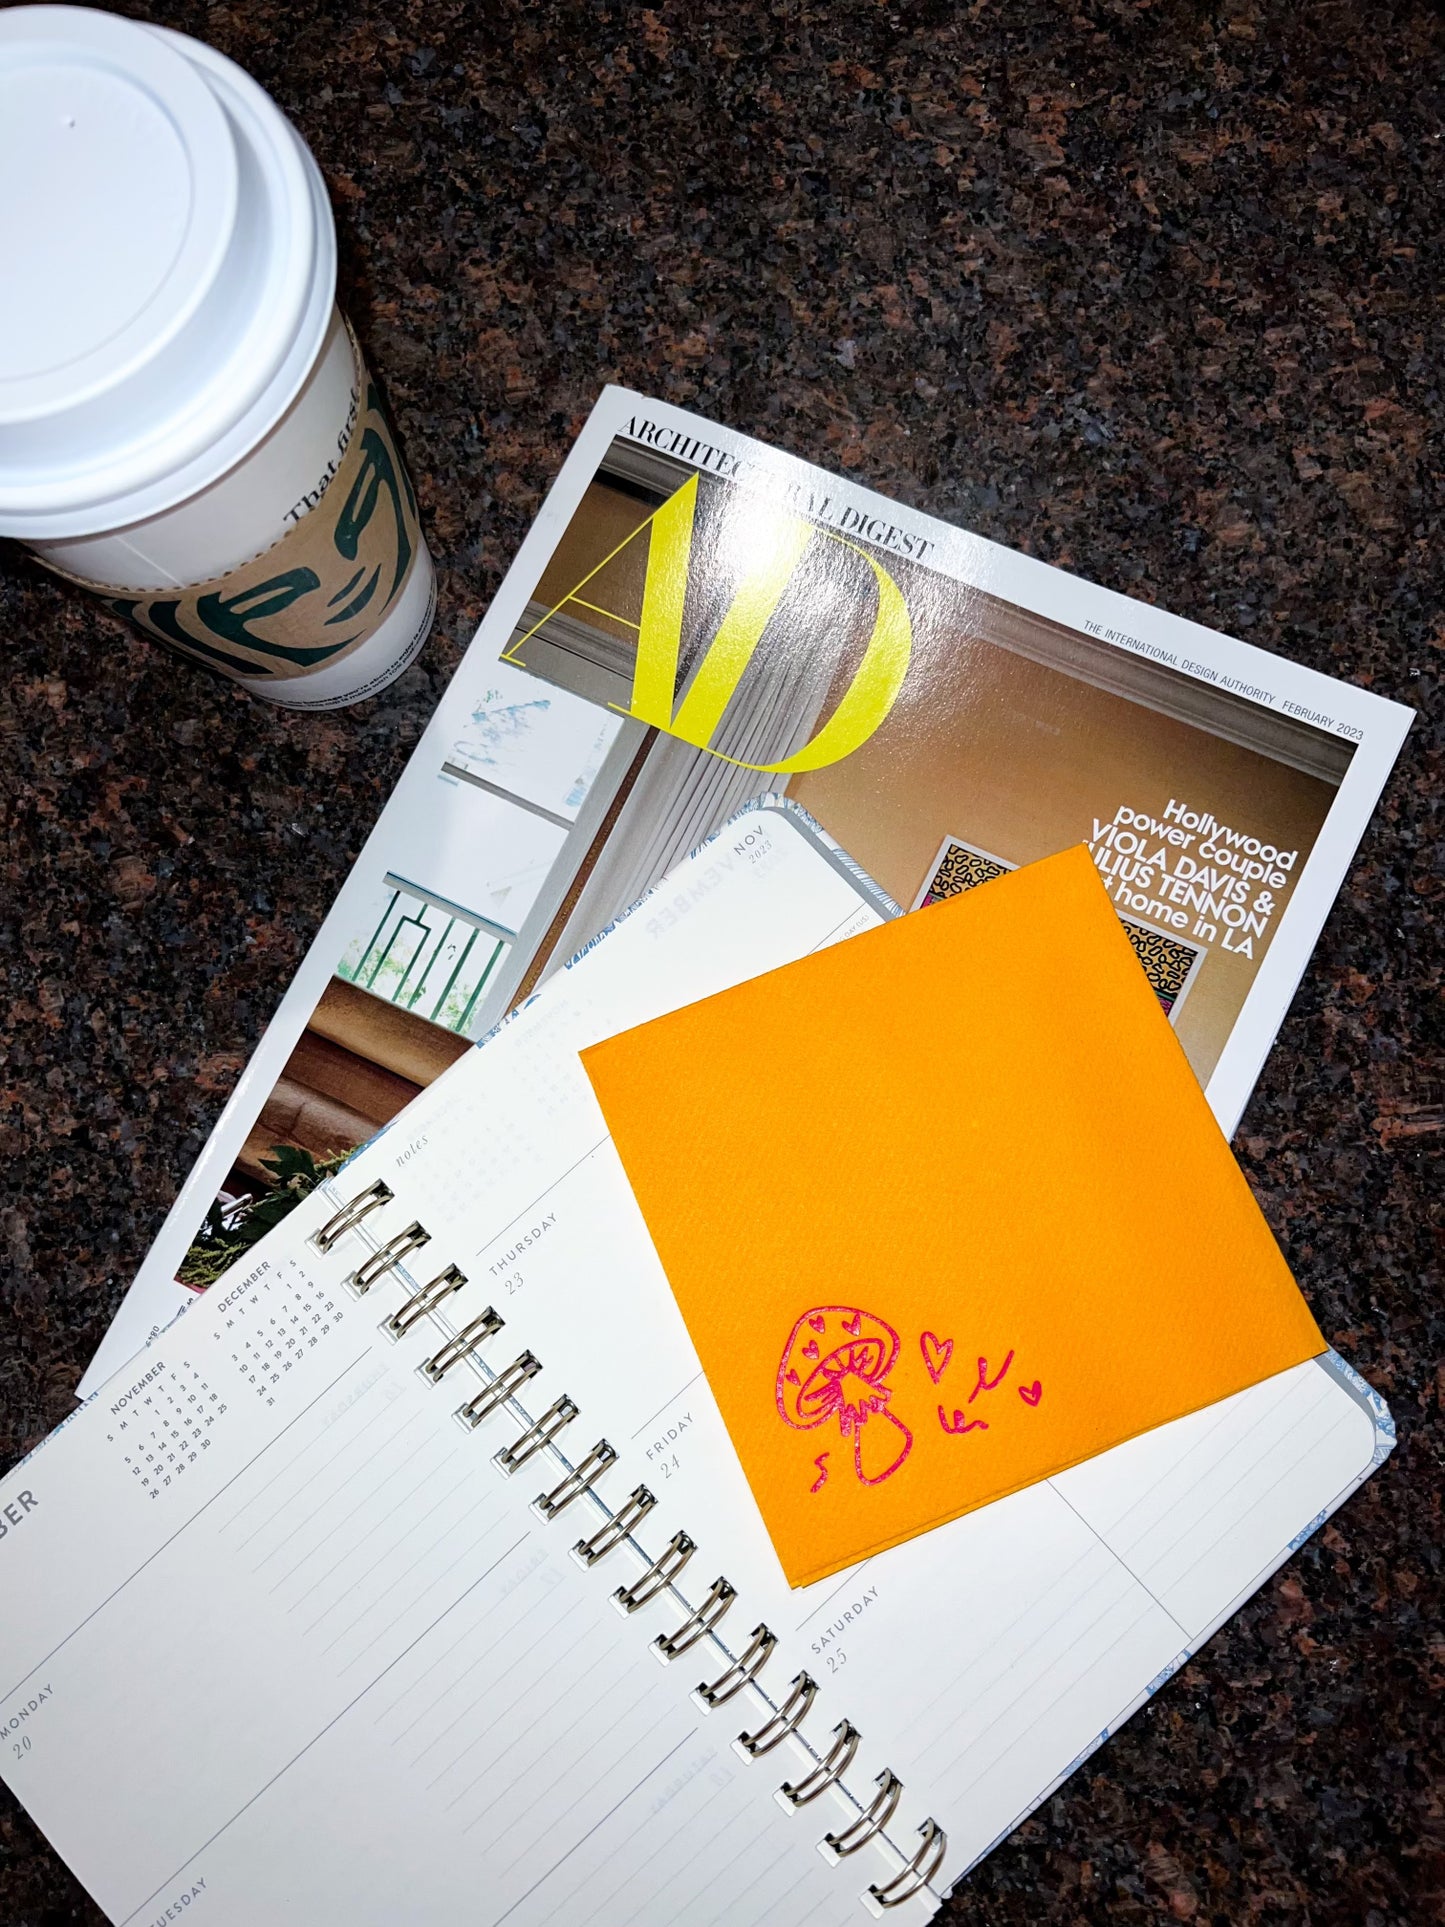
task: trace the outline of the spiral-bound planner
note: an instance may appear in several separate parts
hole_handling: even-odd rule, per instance
[[[430,1090],[0,1486],[0,1734],[5,1778],[116,1923],[443,1922],[815,1927],[867,1917],[926,1918],[953,1882],[1127,1716],[1376,1464],[1393,1437],[1383,1405],[1336,1359],[1311,1363],[806,1589],[787,1588],[575,1055],[583,1044],[873,924],[893,910],[796,809],[753,805]]]

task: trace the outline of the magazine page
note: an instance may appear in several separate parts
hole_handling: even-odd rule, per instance
[[[610,388],[595,407],[397,788],[172,1210],[80,1389],[87,1395],[410,1099],[753,795],[782,793],[803,806],[891,898],[913,910],[1078,842],[1088,844],[1146,972],[1224,1129],[1234,1128],[1412,718],[1409,710],[946,525],[689,413]],[[1068,996],[1068,952],[1059,950],[1058,992]]]

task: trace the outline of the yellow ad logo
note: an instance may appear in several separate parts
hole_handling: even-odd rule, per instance
[[[518,641],[517,650],[552,616],[570,604],[602,614],[582,594],[596,575],[631,543],[645,537],[649,546],[639,623],[612,616],[638,632],[631,700],[620,712],[741,767],[782,776],[816,770],[843,759],[867,741],[888,715],[906,676],[912,649],[911,624],[903,595],[891,576],[865,548],[781,510],[770,520],[735,589],[734,596],[679,702],[676,697],[685,601],[693,555],[699,477],[691,477]],[[712,741],[783,594],[814,540],[835,544],[860,558],[871,572],[877,590],[877,608],[870,636],[854,675],[826,721],[803,747],[775,763],[751,763],[724,754]],[[510,649],[506,658],[526,667]]]

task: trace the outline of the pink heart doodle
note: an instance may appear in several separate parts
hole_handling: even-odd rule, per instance
[[[1036,1407],[1040,1401],[1042,1394],[1041,1381],[1035,1380],[1032,1386],[1018,1386],[1019,1395],[1029,1406]]]
[[[811,1340],[803,1348],[802,1355],[808,1359],[817,1359],[820,1355],[820,1350],[816,1340]]]
[[[858,1337],[861,1327],[861,1313],[855,1312],[852,1317],[843,1319],[843,1328],[846,1334],[851,1337]]]
[[[822,1314],[814,1314],[809,1316],[808,1323],[814,1331],[821,1334],[826,1328],[826,1317]]]
[[[796,1384],[801,1383],[798,1373],[794,1370],[789,1370],[786,1376],[786,1381]]]
[[[923,1360],[933,1383],[937,1384],[950,1362],[954,1346],[952,1339],[941,1339],[928,1330],[921,1334],[920,1343]]]

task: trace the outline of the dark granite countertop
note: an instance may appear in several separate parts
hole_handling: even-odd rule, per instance
[[[1238,1138],[1245,1165],[1329,1338],[1391,1400],[1402,1438],[1394,1458],[1191,1664],[973,1876],[946,1916],[959,1922],[1419,1923],[1442,1915],[1440,1558],[1439,1273],[1441,778],[1441,267],[1445,45],[1429,5],[1236,0],[894,0],[518,4],[196,4],[121,8],[213,40],[272,89],[316,149],[340,219],[344,299],[395,408],[443,580],[435,640],[397,686],[360,709],[314,718],[284,714],[170,660],[13,553],[0,561],[0,769],[6,816],[0,1123],[0,1463],[9,1464],[70,1410],[70,1391],[415,740],[599,385],[617,379],[711,414],[1005,542],[1414,705],[1423,712],[1302,986]],[[101,1918],[11,1799],[0,1791],[0,1922],[22,1927]]]

